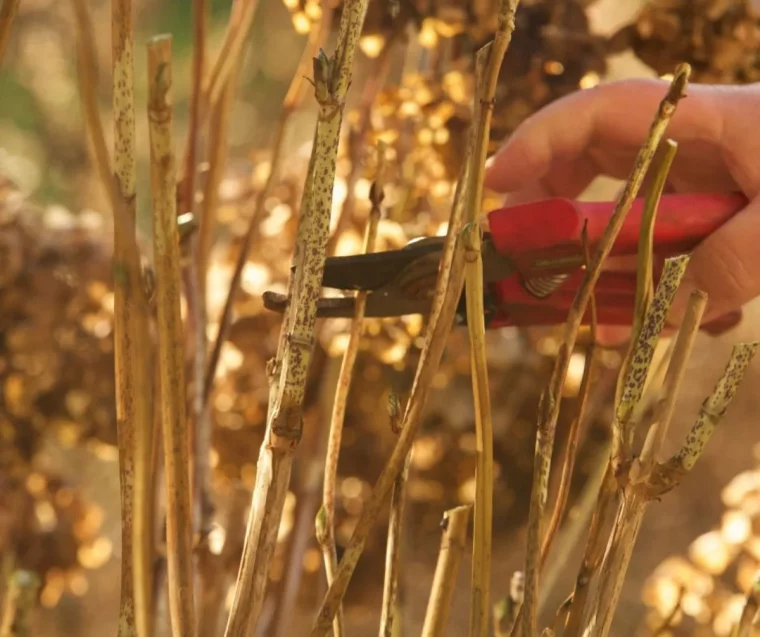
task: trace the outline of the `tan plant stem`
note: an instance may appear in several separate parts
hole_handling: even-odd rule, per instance
[[[13,23],[18,11],[20,4],[20,0],[2,0],[2,4],[0,7],[0,64],[2,64],[8,44]]]
[[[615,207],[612,217],[600,240],[596,251],[576,294],[565,326],[564,339],[559,351],[548,389],[542,396],[539,407],[536,453],[528,526],[528,535],[526,555],[526,590],[521,627],[521,637],[534,637],[537,632],[537,611],[541,532],[553,443],[561,402],[560,397],[580,326],[593,290],[628,213],[636,197],[656,151],[679,100],[683,97],[690,72],[689,65],[680,65],[676,70],[673,81],[659,107],[644,144],[638,154],[631,174]]]
[[[192,22],[193,36],[192,59],[192,75],[188,117],[188,130],[187,143],[182,168],[182,176],[179,182],[179,200],[178,204],[179,214],[183,214],[194,211],[195,206],[195,178],[197,170],[197,162],[198,140],[202,125],[202,111],[206,109],[202,103],[204,98],[203,86],[206,50],[206,22],[207,0],[192,0]]]
[[[289,304],[284,317],[277,359],[270,369],[272,381],[267,429],[259,457],[252,507],[239,574],[225,635],[229,637],[242,637],[256,627],[265,595],[270,562],[277,540],[277,532],[290,479],[293,457],[301,436],[303,402],[308,369],[314,345],[317,308],[325,262],[325,249],[329,231],[337,153],[346,94],[350,83],[354,57],[368,7],[368,0],[352,0],[343,7],[336,54],[331,60],[322,50],[314,60],[314,88],[319,109],[312,153],[296,236]]]
[[[221,48],[212,67],[206,79],[203,92],[206,96],[208,109],[213,109],[219,101],[223,90],[232,75],[233,68],[239,65],[244,45],[251,28],[258,4],[258,0],[237,0],[240,4],[239,12],[234,5],[232,13],[223,41]]]
[[[148,108],[151,160],[151,178],[153,213],[153,237],[156,273],[156,299],[158,322],[159,365],[166,493],[166,528],[169,601],[172,633],[175,637],[190,637],[196,634],[193,588],[192,504],[189,465],[189,441],[183,344],[184,335],[180,309],[181,274],[176,202],[176,170],[172,132],[172,40],[170,36],[157,36],[148,42]]]
[[[581,425],[585,417],[587,405],[591,387],[591,380],[595,371],[595,360],[597,333],[597,313],[595,297],[592,293],[589,301],[590,317],[590,342],[586,352],[584,368],[578,398],[578,411],[569,432],[556,500],[541,548],[541,557],[540,570],[544,569],[554,539],[558,531],[564,515],[569,495],[580,436]],[[583,237],[584,241],[584,256],[586,265],[590,264],[590,255],[586,232],[584,227]],[[563,560],[565,556],[561,555],[559,559]]]
[[[480,201],[468,186],[472,185],[481,192],[491,113],[493,106],[492,102],[483,104],[482,113],[471,131],[470,142],[455,196],[445,242],[424,345],[404,417],[401,435],[370,496],[365,505],[340,565],[335,579],[329,587],[311,631],[312,637],[324,637],[328,631],[349,583],[371,528],[397,477],[401,472],[416,435],[432,379],[440,362],[460,298],[464,281],[463,251],[459,239],[466,206],[475,200],[480,208]],[[483,94],[493,95],[502,58],[508,46],[514,26],[514,14],[518,4],[517,0],[503,0],[498,18],[499,28],[490,49]],[[476,177],[469,177],[474,170]]]
[[[392,637],[396,634],[395,630],[398,583],[402,565],[401,558],[402,531],[406,497],[405,491],[412,457],[412,451],[408,456],[402,472],[397,478],[392,489],[388,530],[383,591],[379,637]],[[389,410],[392,430],[396,433],[400,433],[401,410],[394,393],[390,395]]]
[[[661,495],[674,487],[694,466],[701,456],[705,446],[720,422],[736,392],[746,370],[756,353],[758,346],[757,342],[735,344],[725,372],[718,382],[714,391],[702,405],[696,422],[692,427],[679,451],[667,461],[656,465],[649,480],[650,488]]]
[[[491,416],[485,337],[485,322],[481,229],[477,224],[471,224],[466,227],[463,239],[465,247],[467,322],[470,340],[473,392],[475,400],[475,415],[477,446],[476,488],[473,545],[473,562],[471,580],[471,612],[469,633],[471,637],[486,637],[489,625],[491,558],[493,507],[493,432]]]
[[[317,519],[317,538],[323,554],[328,585],[332,583],[337,567],[337,554],[335,542],[335,497],[337,478],[337,472],[347,401],[356,360],[362,335],[367,293],[359,291],[356,296],[356,302],[347,345],[342,361],[332,410],[325,461],[325,468],[323,488],[323,503]],[[383,195],[383,174],[385,167],[386,146],[381,143],[378,149],[377,176],[372,188],[371,199],[371,209],[365,233],[364,253],[373,253],[381,214],[380,207]],[[343,635],[342,609],[339,609],[334,628],[336,637]]]
[[[555,615],[555,618],[551,629],[554,635],[561,635],[571,607],[573,598],[571,593],[559,607]]]
[[[127,381],[135,386],[131,392],[117,380],[116,396],[118,432],[121,462],[122,520],[122,588],[120,606],[119,635],[148,637],[153,633],[150,619],[152,603],[151,572],[155,549],[153,539],[154,487],[151,465],[153,434],[152,404],[145,399],[135,404],[136,392],[146,391],[150,395],[148,341],[133,340],[134,336],[147,337],[147,317],[131,330],[128,324],[133,308],[127,307],[123,286],[117,286],[114,292],[114,325],[115,367],[118,379],[122,372],[132,377]],[[135,121],[133,9],[131,0],[113,0],[111,17],[114,129],[114,172],[120,198],[130,217],[129,233],[134,237],[136,218],[136,142]],[[114,224],[114,258],[116,262],[125,261],[125,237],[120,237]]]
[[[498,74],[511,34],[517,3],[513,6],[505,5],[505,10],[511,13],[508,19],[502,21],[493,42],[483,47],[476,55],[476,128],[472,167],[468,176],[468,206],[467,225],[463,234],[466,287],[466,309],[471,361],[477,445],[476,487],[471,584],[471,600],[469,630],[470,637],[486,637],[489,625],[493,503],[493,434],[485,339],[485,318],[481,228],[476,222],[481,207],[483,175],[485,165],[495,90],[494,76]]]
[[[541,572],[542,582],[538,612],[540,617],[548,601],[560,576],[565,569],[567,562],[584,534],[588,529],[594,514],[598,497],[608,467],[610,444],[604,444],[601,449],[595,452],[591,462],[592,468],[588,476],[577,504],[568,512],[566,521],[562,526],[557,537],[554,549],[554,559],[549,560],[545,569]],[[565,619],[569,618],[569,609]]]
[[[0,618],[0,637],[33,637],[34,633],[32,629],[32,615],[37,602],[37,594],[40,584],[40,580],[32,571],[17,570],[12,573],[7,589]]]
[[[378,95],[385,85],[392,60],[391,53],[398,37],[398,29],[385,44],[378,57],[373,61],[372,68],[365,81],[359,103],[354,112],[357,121],[348,134],[348,153],[350,160],[350,171],[346,181],[346,188],[347,194],[342,207],[334,230],[328,242],[327,253],[334,254],[339,238],[353,220],[355,214],[356,192],[356,185],[365,168],[362,156],[366,141],[367,134],[371,127],[371,110],[376,105]]]
[[[150,636],[150,571],[154,548],[152,540],[153,482],[150,467],[153,420],[153,386],[150,373],[151,357],[149,326],[149,312],[135,232],[134,199],[135,195],[134,114],[131,13],[128,4],[115,3],[112,25],[115,33],[114,50],[115,175],[111,172],[110,160],[98,107],[96,53],[92,24],[84,0],[73,0],[78,39],[80,85],[83,108],[93,147],[96,166],[114,215],[114,334],[117,429],[119,439],[122,524],[122,564],[119,633],[120,637]]]
[[[566,637],[578,637],[583,634],[586,609],[591,588],[592,579],[597,572],[604,556],[605,538],[604,532],[608,525],[608,521],[614,510],[617,500],[617,485],[611,472],[608,455],[606,463],[606,470],[603,477],[591,522],[583,559],[577,575],[573,593],[573,600],[567,620],[564,635]]]
[[[434,577],[423,626],[421,637],[444,637],[448,621],[457,576],[466,544],[471,507],[467,505],[445,511],[442,522],[443,533]]]
[[[696,289],[691,294],[673,349],[661,393],[654,408],[651,427],[648,431],[641,453],[631,468],[630,478],[634,483],[648,479],[657,461],[657,452],[661,448],[674,412],[678,393],[686,371],[686,366],[696,338],[707,303],[707,294]]]
[[[634,316],[631,336],[619,379],[615,400],[615,405],[619,404],[622,398],[623,382],[626,377],[634,351],[634,346],[641,327],[641,323],[651,302],[653,294],[653,266],[654,244],[654,230],[658,205],[667,182],[669,172],[677,150],[677,144],[673,141],[668,139],[665,143],[665,149],[663,157],[656,167],[653,182],[645,200],[641,223],[637,261],[637,283]]]
[[[276,182],[287,128],[293,113],[297,111],[303,99],[304,88],[307,84],[304,79],[313,60],[329,32],[332,22],[333,10],[325,5],[320,26],[311,33],[297,70],[289,86],[277,124],[272,145],[269,173],[265,184],[257,196],[252,215],[235,264],[227,296],[219,322],[219,326],[215,340],[209,356],[204,385],[204,402],[208,402],[215,378],[222,347],[227,337],[232,320],[233,309],[239,290],[242,273],[265,210],[264,204]],[[205,230],[201,227],[201,241],[210,244],[210,237],[203,239],[211,233],[211,229]],[[212,209],[209,203],[208,211]]]

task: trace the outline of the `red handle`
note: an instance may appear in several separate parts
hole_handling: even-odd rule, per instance
[[[561,198],[497,209],[488,215],[491,238],[497,250],[509,258],[524,277],[570,272],[583,262],[582,231],[586,221],[590,251],[593,253],[614,211],[616,202],[579,202]],[[748,204],[746,197],[740,194],[676,194],[663,196],[660,202],[654,228],[655,253],[662,258],[688,252]],[[612,256],[629,255],[637,252],[644,199],[636,199],[613,246]]]
[[[544,301],[531,296],[523,287],[519,277],[510,277],[489,286],[499,309],[491,318],[487,327],[491,329],[510,326],[549,326],[562,324],[566,321],[577,290],[583,278],[583,271],[579,270],[570,275],[566,281]],[[632,326],[637,282],[635,272],[622,272],[606,271],[601,273],[594,292],[598,324],[610,326]],[[720,333],[736,325],[741,317],[741,311],[737,310],[704,325],[703,329],[710,333]],[[654,277],[658,280],[662,269],[661,264],[655,264]],[[588,325],[590,321],[590,310],[583,316],[583,324]]]

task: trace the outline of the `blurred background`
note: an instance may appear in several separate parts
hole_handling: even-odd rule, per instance
[[[74,31],[69,2],[22,0],[0,76],[0,384],[0,551],[41,576],[37,637],[87,637],[117,632],[120,541],[118,458],[114,417],[109,213],[91,158],[79,102]],[[213,335],[241,238],[252,218],[258,226],[215,387],[212,463],[216,512],[210,541],[228,598],[237,568],[241,537],[266,416],[267,386],[264,362],[275,353],[280,319],[262,309],[263,290],[285,290],[298,206],[316,116],[310,92],[288,120],[278,181],[259,211],[254,204],[270,169],[274,127],[309,34],[321,15],[319,2],[260,0],[245,51],[229,125],[229,149],[217,215],[219,226],[210,270],[209,326]],[[461,157],[472,100],[472,54],[492,33],[492,2],[405,0],[394,17],[385,0],[372,1],[356,65],[335,187],[332,250],[339,255],[360,251],[374,169],[373,144],[384,139],[392,149],[378,249],[397,248],[418,235],[443,233]],[[696,82],[744,83],[758,80],[760,23],[751,3],[734,0],[535,0],[523,2],[500,82],[492,138],[494,148],[529,114],[562,95],[619,78],[666,75],[680,60],[692,63]],[[651,634],[678,602],[672,634],[727,635],[760,560],[758,392],[755,364],[694,474],[646,515],[613,631],[621,637]],[[475,453],[467,333],[456,329],[435,382],[411,466],[400,588],[402,635],[419,634],[432,579],[444,509],[473,500]],[[494,511],[493,591],[497,599],[507,594],[512,573],[522,567],[537,405],[558,345],[556,332],[505,329],[488,334],[497,468]],[[260,635],[303,635],[325,591],[321,557],[311,530],[320,499],[325,436],[347,331],[345,320],[320,324],[304,426]],[[363,503],[394,444],[385,405],[391,388],[405,401],[417,362],[422,321],[414,318],[369,321],[349,400],[339,472],[338,549],[346,544]],[[173,34],[176,149],[184,150],[191,72],[191,13],[189,3],[135,0],[139,227],[146,254],[150,253],[145,41],[157,32]],[[756,304],[736,329],[716,339],[700,334],[667,444],[675,447],[713,386],[735,341],[758,338]],[[383,514],[352,580],[344,608],[350,636],[376,635],[381,601],[387,513]],[[577,503],[601,463],[620,351],[604,351],[592,395],[572,497]],[[102,113],[110,136],[110,2],[90,0],[98,40]],[[550,562],[551,593],[541,607],[546,622],[571,589],[584,538],[566,559]],[[558,435],[560,445],[573,417],[583,365],[582,347],[572,360]],[[464,634],[468,616],[469,556],[464,557],[448,635]],[[209,51],[216,53],[229,17],[230,2],[211,0]],[[583,197],[611,199],[619,184],[599,179]],[[324,48],[332,52],[335,27]]]

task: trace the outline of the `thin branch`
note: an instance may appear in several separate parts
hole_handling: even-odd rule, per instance
[[[599,242],[596,252],[575,296],[565,327],[564,339],[557,356],[548,391],[543,394],[539,407],[539,419],[536,448],[544,450],[547,455],[541,455],[542,461],[536,463],[529,514],[526,565],[526,592],[521,625],[522,637],[533,637],[537,632],[537,612],[541,530],[546,500],[540,493],[545,493],[555,432],[561,403],[560,397],[579,330],[594,287],[638,192],[678,102],[683,98],[691,68],[684,64],[677,68],[670,86],[658,109],[645,141],[636,158],[634,166],[618,201],[612,216]]]
[[[0,6],[0,64],[2,64],[7,48],[13,23],[18,11],[20,4],[20,0],[2,0],[2,6]]]
[[[444,637],[447,625],[457,576],[462,557],[465,550],[471,507],[468,505],[445,511],[442,522],[443,533],[435,573],[424,622],[421,637]]]
[[[734,347],[727,368],[710,397],[702,405],[699,416],[678,452],[666,462],[656,466],[652,476],[652,481],[671,488],[687,473],[694,467],[734,396],[747,368],[757,351],[758,342],[738,344]]]
[[[541,572],[542,582],[538,614],[541,615],[553,591],[557,581],[567,564],[580,540],[591,525],[600,492],[609,462],[609,444],[605,444],[595,452],[590,462],[591,467],[577,504],[568,512],[566,521],[561,527],[554,545],[553,558],[547,562],[547,567]],[[579,595],[580,603],[585,603],[585,596],[584,589],[576,589],[572,595],[575,604],[575,594]],[[596,565],[602,560],[603,543],[599,554]],[[588,570],[589,575],[594,571]]]
[[[675,409],[676,399],[686,371],[686,366],[696,338],[707,303],[707,294],[698,290],[691,292],[684,316],[675,343],[660,396],[654,408],[652,422],[639,457],[631,468],[631,481],[636,482],[648,479],[657,461],[656,455],[661,448]]]
[[[402,528],[406,499],[405,490],[412,457],[412,451],[408,456],[402,472],[397,478],[393,487],[391,498],[383,591],[383,597],[379,633],[379,637],[393,637],[396,618],[396,610],[398,582],[401,571],[401,550]],[[392,393],[389,408],[392,430],[398,434],[401,417],[400,407],[394,393]]]
[[[204,402],[208,403],[215,378],[222,347],[227,338],[231,324],[234,305],[238,294],[243,270],[260,222],[265,210],[264,204],[275,184],[282,157],[284,139],[291,116],[299,107],[303,98],[304,78],[315,56],[329,33],[332,22],[333,9],[325,6],[319,29],[312,31],[298,67],[285,98],[276,127],[271,151],[269,172],[266,183],[257,196],[253,212],[236,261],[227,296],[219,322],[219,328],[208,361],[204,385]],[[211,228],[204,230],[202,226],[200,236],[205,245],[210,243]],[[207,223],[211,224],[210,212]],[[212,210],[211,203],[207,209]]]
[[[506,46],[503,34],[499,42],[500,48],[494,52],[499,33],[493,42],[483,47],[476,55],[476,90],[478,102],[476,108],[477,129],[473,151],[473,162],[468,181],[468,206],[467,225],[463,234],[466,286],[466,310],[470,349],[477,443],[476,491],[475,504],[469,633],[470,637],[486,637],[489,626],[493,505],[493,433],[485,338],[485,322],[482,250],[482,231],[475,218],[481,206],[483,176],[494,96],[489,90],[496,86],[488,81],[498,72]],[[503,29],[507,29],[507,21],[502,21]],[[516,3],[509,10],[516,11]]]
[[[96,52],[93,26],[84,0],[73,0],[78,39],[79,72],[83,110],[94,151],[96,167],[111,207],[114,219],[114,334],[117,430],[119,440],[122,526],[122,555],[119,635],[123,637],[151,636],[151,572],[154,552],[153,525],[154,482],[152,469],[153,445],[153,385],[150,371],[152,355],[149,334],[149,312],[135,232],[135,143],[132,28],[131,2],[114,2],[112,21],[113,47],[115,139],[115,176],[112,171],[98,106]]]
[[[557,609],[552,627],[552,630],[555,635],[561,635],[568,617],[573,600],[572,592]]]
[[[240,10],[236,11],[234,6],[221,48],[211,69],[206,80],[203,93],[207,96],[209,109],[214,109],[221,96],[223,90],[232,75],[233,68],[238,66],[242,55],[243,47],[250,31],[258,4],[258,0],[237,0],[236,4],[240,3]]]
[[[335,542],[335,494],[337,478],[337,469],[348,396],[363,329],[363,323],[366,305],[367,292],[359,291],[356,296],[354,315],[350,329],[348,342],[341,365],[331,418],[325,462],[322,509],[318,517],[317,537],[323,554],[328,585],[332,583],[337,569],[337,552]],[[371,209],[365,233],[364,253],[373,253],[381,214],[381,204],[383,197],[383,174],[385,169],[386,147],[382,142],[378,148],[377,175],[371,191]],[[343,635],[342,609],[339,609],[334,628],[336,637]]]
[[[590,316],[590,326],[589,345],[586,351],[584,368],[578,398],[578,411],[569,431],[561,473],[560,482],[554,507],[546,532],[541,549],[541,559],[540,570],[544,568],[555,536],[563,519],[569,495],[576,459],[581,427],[586,415],[586,409],[591,387],[591,380],[595,371],[597,339],[597,309],[594,295],[592,294],[589,302]],[[587,267],[590,262],[590,255],[585,225],[583,234],[584,258]]]
[[[180,309],[180,293],[181,275],[176,205],[176,170],[173,146],[171,93],[172,85],[172,40],[170,36],[157,36],[148,42],[148,106],[151,158],[151,178],[153,209],[153,237],[156,273],[156,299],[158,322],[159,363],[167,511],[166,522],[169,604],[173,635],[177,637],[191,637],[196,634],[193,588],[192,504],[189,465],[189,436],[186,412],[186,392],[183,345],[184,335]]]
[[[367,12],[368,0],[354,0],[343,7],[336,54],[331,60],[322,50],[314,60],[314,88],[319,110],[309,171],[301,205],[290,283],[290,302],[284,317],[277,357],[269,371],[272,379],[267,429],[257,465],[257,477],[243,556],[225,637],[243,637],[256,627],[265,595],[270,563],[277,540],[277,532],[289,483],[294,453],[301,439],[302,411],[306,380],[314,344],[316,317],[325,261],[325,246],[328,238],[338,146],[346,95],[351,78],[354,56]]]
[[[193,45],[192,50],[192,75],[188,117],[188,136],[182,168],[182,177],[179,181],[180,188],[178,205],[180,215],[193,211],[195,206],[195,179],[197,168],[198,137],[202,127],[202,114],[205,109],[203,87],[206,52],[206,22],[207,0],[192,0]]]
[[[33,637],[32,622],[32,615],[37,602],[37,593],[41,582],[34,572],[22,570],[17,570],[12,573],[7,589],[0,619],[0,637]]]

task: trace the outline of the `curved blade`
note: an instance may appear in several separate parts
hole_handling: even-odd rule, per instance
[[[431,304],[431,300],[412,299],[396,296],[388,292],[378,292],[368,294],[364,317],[371,318],[397,317],[415,314],[428,314]],[[317,317],[322,318],[353,318],[355,309],[355,297],[331,297],[318,300]],[[280,314],[284,313],[288,303],[288,299],[286,295],[270,292],[264,292],[263,299],[265,308]]]
[[[415,262],[426,257],[438,260],[445,238],[441,237],[432,237],[413,242],[403,248],[398,250],[340,257],[331,257],[326,260],[323,277],[323,287],[344,290],[377,290],[389,284],[398,278]]]

